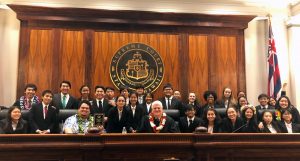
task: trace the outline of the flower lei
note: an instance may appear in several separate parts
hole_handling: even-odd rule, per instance
[[[85,133],[85,130],[86,126],[85,128],[86,121],[88,122],[88,126],[86,127],[92,127],[92,126],[94,119],[92,116],[90,116],[86,119],[81,118],[78,114],[76,115],[78,128],[78,133]]]
[[[281,111],[280,110],[276,110],[275,112],[276,120],[281,121]]]
[[[26,97],[25,96],[21,96],[20,99],[20,108],[23,109],[29,110],[31,107],[32,106],[28,104],[28,101]],[[34,97],[33,95],[33,100],[31,104],[36,104],[40,102],[38,97],[35,95]]]
[[[157,128],[154,122],[154,117],[152,113],[149,115],[149,118],[150,124],[154,132],[155,133],[159,133],[161,129],[162,130],[164,128],[166,121],[166,115],[167,117],[166,113],[163,113],[161,118],[160,119],[160,123],[158,127]]]

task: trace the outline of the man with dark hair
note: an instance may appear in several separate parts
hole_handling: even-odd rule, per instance
[[[106,95],[106,97],[108,101],[109,104],[114,107],[115,105],[116,107],[115,96],[115,89],[112,87],[106,87],[105,91]]]
[[[179,100],[174,97],[173,96],[173,88],[171,84],[170,83],[166,83],[168,84],[164,85],[163,89],[164,97],[160,99],[161,103],[162,101],[163,109],[176,109],[180,110],[181,116],[185,115],[184,114],[184,110],[185,111],[182,104]]]
[[[200,126],[200,124],[202,124],[203,120],[195,116],[196,112],[193,106],[194,105],[188,104],[186,108],[185,114],[186,116],[180,118],[179,125],[179,126],[181,133],[190,133],[194,132],[196,127]]]
[[[98,113],[104,113],[106,117],[108,115],[109,107],[111,107],[108,102],[108,100],[104,98],[105,96],[105,87],[101,86],[97,86],[95,87],[95,91],[94,95],[95,99],[93,99],[92,103],[91,114]]]
[[[65,80],[60,83],[60,93],[54,94],[53,103],[54,106],[59,109],[77,109],[78,107],[78,103],[77,99],[69,94],[71,87],[71,83],[69,81],[65,81]]]
[[[27,110],[31,109],[32,105],[35,104],[39,103],[40,102],[38,96],[35,95],[35,94],[37,90],[37,88],[35,84],[30,84],[30,83],[26,85],[24,89],[24,93],[25,95],[20,97],[20,99],[16,101],[13,105],[13,106],[17,106],[21,108],[23,110]]]
[[[256,105],[256,110],[265,109],[275,109],[275,107],[271,106],[268,105],[269,101],[269,96],[266,94],[263,93],[259,95],[258,98],[258,102],[260,103],[257,107]]]
[[[51,103],[53,95],[51,91],[49,90],[44,90],[42,94],[42,101],[41,103],[35,104],[33,105],[29,112],[29,121],[31,129],[31,130],[33,133],[42,134],[54,133],[58,133],[57,124],[57,116],[56,107],[52,106]]]
[[[145,98],[144,93],[145,95],[144,90],[144,86],[140,85],[136,87],[136,91],[138,95],[138,101],[140,105],[144,104],[145,102]]]

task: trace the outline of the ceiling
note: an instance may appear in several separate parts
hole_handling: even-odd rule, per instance
[[[106,9],[115,10],[141,10],[146,11],[169,12],[178,12],[193,13],[216,14],[229,14],[246,15],[250,15],[265,16],[272,11],[281,12],[288,12],[290,7],[291,6],[299,4],[300,0],[147,0],[82,0],[0,0],[0,4],[4,5],[7,4],[35,5],[39,6],[60,7],[67,7],[90,8]]]

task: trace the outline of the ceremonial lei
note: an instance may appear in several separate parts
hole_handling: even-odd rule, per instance
[[[160,117],[160,122],[158,127],[157,128],[154,122],[154,117],[152,113],[149,115],[149,118],[150,124],[154,132],[155,133],[159,133],[161,129],[162,130],[164,128],[166,121],[166,115],[167,117],[166,113],[163,113],[161,119]]]
[[[88,122],[88,126],[86,127],[91,127],[94,119],[92,116],[90,116],[86,119],[84,119],[82,118],[77,114],[76,118],[77,116],[78,131],[78,133],[85,133],[85,126],[84,128],[85,122],[87,119]]]
[[[29,105],[26,97],[25,96],[21,96],[20,99],[20,108],[23,109],[29,110],[31,106],[32,105]],[[33,100],[31,104],[35,104],[39,103],[39,100],[37,96],[33,96]]]

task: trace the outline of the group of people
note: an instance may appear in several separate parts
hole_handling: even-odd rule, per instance
[[[216,91],[205,91],[203,95],[205,102],[202,106],[193,92],[189,93],[188,101],[185,103],[181,100],[180,91],[174,90],[171,84],[167,83],[163,88],[164,97],[154,102],[152,93],[145,93],[144,86],[138,86],[135,91],[131,91],[127,88],[120,89],[120,95],[115,97],[115,93],[114,88],[110,87],[96,86],[94,89],[94,98],[90,97],[91,90],[88,86],[84,85],[80,88],[81,97],[77,99],[69,94],[72,84],[68,81],[62,81],[60,84],[60,93],[54,94],[49,90],[43,90],[41,100],[35,94],[37,87],[33,84],[27,84],[24,91],[24,95],[19,99],[8,109],[6,118],[0,121],[0,133],[12,134],[15,133],[23,134],[30,133],[42,134],[59,133],[87,133],[89,129],[94,126],[94,114],[104,114],[103,124],[98,126],[102,133],[121,133],[125,131],[129,133],[189,133],[194,132],[197,127],[205,127],[209,133],[227,132],[225,133],[237,133],[241,132],[250,133],[262,132],[271,133],[293,133],[300,132],[300,128],[298,124],[300,120],[299,112],[291,103],[288,97],[283,93],[278,100],[268,97],[265,93],[258,96],[259,105],[255,107],[249,104],[245,92],[239,92],[237,102],[234,98],[230,88],[224,88],[222,98],[218,101]],[[66,109],[77,109],[77,113],[71,116],[64,121],[62,128],[60,128],[58,118],[59,112]],[[179,111],[181,117],[177,121],[167,115],[163,110],[174,109]],[[28,110],[28,117],[26,120],[22,118],[21,110]],[[226,109],[225,117],[220,116],[217,109]]]

